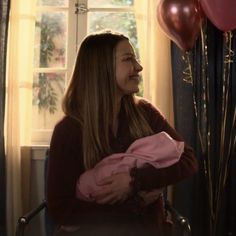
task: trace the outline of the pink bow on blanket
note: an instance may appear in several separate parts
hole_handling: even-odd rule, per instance
[[[95,183],[97,183],[104,178],[115,174],[124,172],[128,172],[134,167],[140,168],[147,164],[149,164],[157,168],[162,168],[170,166],[178,161],[183,151],[184,147],[184,142],[180,142],[176,141],[169,136],[166,132],[160,132],[160,133],[145,137],[137,140],[132,143],[125,153],[116,153],[109,156],[100,161],[94,168],[83,173],[78,180],[76,186],[76,197],[85,200],[90,201],[90,194],[102,188]]]

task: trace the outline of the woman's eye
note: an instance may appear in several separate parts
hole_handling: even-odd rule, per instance
[[[132,57],[128,57],[123,60],[128,61],[133,60],[133,58]]]
[[[126,61],[137,62],[137,59],[134,57],[128,57],[123,60]]]
[[[127,57],[123,58],[123,61],[126,62],[139,63],[139,60],[135,57],[129,56],[131,57]]]

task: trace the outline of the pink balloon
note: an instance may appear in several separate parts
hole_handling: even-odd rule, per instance
[[[197,0],[160,0],[160,1],[157,7],[157,19],[159,24],[163,30],[171,40],[175,42],[183,51],[188,51],[192,49],[194,45],[196,40],[198,37],[200,32],[203,19],[201,10]]]
[[[230,31],[236,28],[236,0],[201,0],[200,3],[204,12],[211,22],[219,29],[223,31]]]

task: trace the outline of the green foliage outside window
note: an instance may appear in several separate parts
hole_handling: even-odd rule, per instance
[[[130,6],[133,5],[134,1],[135,0],[114,0],[111,2],[117,5],[124,5],[125,4]]]
[[[60,14],[54,14],[50,16],[49,14],[43,14],[40,22],[36,21],[36,28],[38,27],[40,30],[40,42],[39,65],[40,68],[48,68],[51,60],[52,60],[53,54],[56,49],[55,44],[53,40],[56,36],[62,34],[62,18]],[[47,110],[50,114],[54,114],[57,109],[57,101],[58,103],[57,93],[53,85],[54,82],[62,91],[60,82],[63,81],[63,77],[59,74],[53,73],[39,73],[37,80],[34,80],[33,85],[33,105],[38,105],[39,111],[43,110]],[[57,54],[59,57],[64,55],[65,51],[65,48],[61,48],[58,50],[57,48]]]

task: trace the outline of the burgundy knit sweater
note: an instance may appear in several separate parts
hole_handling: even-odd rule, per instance
[[[134,231],[141,232],[140,225],[148,229],[147,225],[151,226],[159,225],[164,222],[163,205],[160,199],[156,202],[145,208],[139,206],[138,201],[132,198],[121,204],[107,205],[100,205],[95,203],[78,200],[75,193],[76,189],[76,182],[79,177],[85,170],[83,162],[82,147],[82,133],[80,125],[75,119],[65,116],[55,127],[52,137],[50,147],[50,154],[48,170],[47,187],[47,196],[49,213],[55,222],[59,225],[89,225],[91,226],[104,224],[105,221],[107,225],[126,225]],[[136,170],[135,177],[139,184],[139,190],[151,190],[157,188],[162,188],[176,183],[192,176],[197,170],[197,162],[194,156],[193,151],[189,146],[185,144],[184,151],[179,161],[175,164],[167,168],[157,169],[151,166]],[[138,104],[144,112],[145,116],[155,133],[163,131],[167,132],[172,138],[179,141],[183,141],[179,134],[172,128],[158,110],[151,104],[142,98]],[[121,105],[118,129],[116,137],[111,136],[111,145],[115,153],[118,152],[124,152],[130,145],[134,141],[130,135],[125,112]],[[124,235],[126,233],[116,234],[114,229],[112,235]],[[146,229],[143,235],[147,235]],[[85,233],[80,235],[91,235]]]

